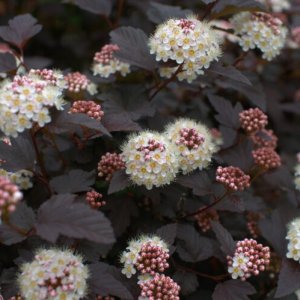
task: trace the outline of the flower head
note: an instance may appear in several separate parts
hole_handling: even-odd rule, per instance
[[[119,51],[119,46],[114,44],[108,44],[104,46],[103,46],[101,50],[100,51],[95,53],[93,66],[92,68],[94,75],[100,75],[101,77],[108,78],[109,76],[118,72],[123,76],[126,76],[129,72],[130,74],[130,65],[127,63],[121,61],[115,57],[114,58],[114,53],[118,51]]]
[[[257,48],[262,51],[264,59],[271,60],[278,55],[279,55],[283,47],[284,47],[287,34],[287,28],[283,26],[281,20],[277,18],[270,14],[259,12],[249,13],[251,12],[243,12],[234,16],[231,20],[236,35],[240,36],[240,44],[244,51],[249,51],[247,50]]]
[[[154,299],[175,300],[179,300],[180,298],[179,299],[180,286],[169,277],[164,275],[165,274],[156,274],[152,279],[145,281],[140,284],[141,292],[139,299],[156,300]]]
[[[19,189],[17,185],[13,184],[8,178],[1,176],[0,177],[0,217],[8,214],[14,212],[18,203],[22,198],[23,196]]]
[[[267,171],[268,170],[280,167],[281,165],[281,159],[280,157],[274,149],[266,147],[265,147],[252,151],[252,155],[254,159],[256,165],[263,169]]]
[[[223,167],[219,166],[216,172],[216,181],[222,183],[227,189],[235,191],[241,191],[250,186],[250,176],[245,174],[240,168],[231,166],[227,167]]]
[[[81,257],[67,250],[49,249],[51,250],[40,250],[37,252],[33,261],[29,263],[24,263],[21,267],[21,272],[18,277],[18,281],[21,294],[25,299],[49,300],[64,299],[70,299],[77,300],[81,299],[85,296],[87,289],[88,269],[83,263]]]
[[[125,164],[121,155],[120,154],[107,152],[106,154],[102,155],[100,160],[98,163],[98,175],[99,177],[103,177],[106,181],[110,181],[115,171],[121,170],[125,168]]]
[[[259,108],[250,108],[250,109],[242,111],[239,115],[241,126],[248,134],[253,134],[257,132],[265,129],[265,127],[268,123],[268,119],[267,115],[262,112]]]
[[[211,27],[209,23],[200,22],[196,17],[192,16],[185,19],[170,19],[166,22],[158,26],[155,32],[149,41],[150,53],[156,55],[156,60],[166,62],[169,60],[175,61],[179,65],[183,64],[182,72],[180,72],[177,76],[179,80],[187,79],[190,82],[194,80],[199,74],[203,74],[202,69],[208,68],[213,61],[218,60],[218,58],[221,54],[220,43],[220,38]],[[177,68],[163,68],[160,72],[161,76],[167,77],[174,73]]]
[[[290,258],[296,261],[300,262],[300,218],[296,218],[298,219],[294,219],[288,226],[288,230],[286,238],[288,241],[288,247],[287,258]]]
[[[265,270],[266,266],[268,266],[270,262],[270,251],[269,247],[265,247],[261,244],[258,244],[256,240],[250,239],[246,239],[237,242],[235,250],[233,257],[229,256],[227,258],[228,267],[228,271],[233,279],[239,278],[243,281],[252,276],[257,276],[260,272]]]
[[[34,175],[31,171],[22,169],[15,172],[10,172],[3,169],[0,169],[0,176],[3,176],[7,178],[13,183],[18,186],[21,190],[26,190],[32,188],[33,185],[32,180],[32,179]]]
[[[179,119],[173,123],[168,126],[165,132],[165,136],[172,144],[179,157],[179,166],[183,173],[186,174],[196,169],[206,169],[210,162],[211,162],[212,156],[216,150],[215,144],[212,141],[212,136],[208,129],[203,125],[194,121],[187,119]]]
[[[89,100],[80,100],[73,102],[72,106],[70,109],[70,113],[81,113],[85,114],[91,118],[96,120],[99,121],[100,121],[104,114],[104,113],[102,110],[101,105],[96,103],[96,102]]]
[[[173,145],[169,143],[166,137],[157,133],[145,131],[138,134],[131,135],[126,143],[122,147],[123,152],[122,154],[126,167],[126,172],[130,177],[132,181],[138,185],[145,185],[147,189],[151,189],[155,186],[158,187],[170,183],[175,177],[178,171],[178,165],[177,156]]]
[[[79,72],[74,72],[66,75],[64,78],[66,82],[66,87],[68,91],[72,92],[77,93],[81,91],[85,91],[85,90],[89,92],[89,94],[93,95],[97,93],[97,89],[96,85],[89,80],[86,75],[82,74]]]
[[[0,128],[4,133],[6,135],[16,137],[20,131],[21,132],[32,127],[35,121],[41,127],[50,122],[49,108],[54,106],[58,109],[62,109],[64,102],[62,98],[64,83],[61,73],[50,70],[32,70],[26,75],[22,76],[16,75],[11,82],[11,80],[5,80],[2,84],[0,90]]]
[[[156,273],[161,273],[165,271],[169,266],[167,262],[169,258],[169,250],[165,242],[158,237],[154,236],[143,236],[139,238],[131,241],[130,241],[128,246],[121,256],[121,262],[124,266],[121,272],[129,278],[133,275],[138,271],[142,275],[147,277],[155,276]]]

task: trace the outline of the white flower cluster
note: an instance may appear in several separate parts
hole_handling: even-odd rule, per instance
[[[163,135],[154,132],[147,131],[137,134],[131,135],[126,143],[122,146],[122,156],[126,166],[126,173],[130,175],[131,180],[138,185],[145,185],[147,189],[152,189],[153,185],[157,187],[170,183],[175,177],[178,171],[178,160],[174,148]]]
[[[92,65],[92,70],[94,75],[100,75],[101,77],[108,78],[109,76],[114,74],[118,72],[123,76],[125,76],[130,73],[130,65],[127,63],[121,61],[115,57],[114,58],[114,53],[118,51],[119,51],[119,46],[114,44],[108,44],[104,46],[103,46],[101,50],[100,51],[95,53],[93,67]]]
[[[213,138],[208,128],[202,124],[189,119],[182,118],[173,123],[168,126],[165,132],[165,136],[170,142],[174,147],[178,155],[179,166],[183,174],[186,174],[196,169],[200,169],[201,170],[207,167],[211,161],[213,155],[216,151],[216,146],[213,142]]]
[[[242,50],[247,51],[250,49],[258,48],[262,51],[264,59],[271,60],[278,55],[279,55],[283,47],[284,47],[287,35],[287,28],[283,26],[281,20],[269,14],[263,13],[257,13],[243,12],[234,16],[231,20],[234,30],[236,35],[240,37],[239,45],[244,49]]]
[[[7,178],[13,183],[18,186],[21,190],[25,190],[29,189],[33,187],[32,179],[34,175],[33,174],[31,171],[27,170],[19,170],[15,172],[9,172],[3,169],[0,169],[0,176],[6,177]]]
[[[81,256],[75,255],[70,251],[65,250],[49,249],[51,250],[40,250],[36,253],[35,258],[31,263],[24,263],[21,267],[21,272],[18,277],[18,281],[21,295],[25,300],[78,300],[83,298],[86,294],[87,288],[88,268],[83,264]]]
[[[271,10],[276,13],[283,12],[281,11],[288,10],[291,6],[291,4],[289,0],[256,0],[259,2],[267,6],[268,8],[269,6]]]
[[[17,137],[18,133],[22,132],[26,129],[32,128],[34,121],[41,127],[50,122],[51,118],[49,114],[49,108],[53,106],[61,110],[64,103],[62,96],[64,85],[63,75],[58,72],[51,72],[51,80],[40,75],[34,69],[26,75],[22,76],[16,75],[11,82],[11,80],[5,80],[0,87],[0,129],[7,136]]]
[[[294,176],[295,174],[295,178],[294,181],[296,189],[300,191],[300,164],[299,162],[296,166]]]
[[[160,237],[156,236],[141,236],[140,238],[136,239],[130,241],[126,249],[122,254],[120,260],[120,262],[125,265],[124,266],[122,270],[122,274],[124,274],[127,278],[131,278],[133,275],[137,273],[136,264],[139,257],[140,252],[144,244],[150,243],[152,245],[160,247],[161,249],[167,253],[169,253],[169,250],[167,245]],[[151,278],[152,277],[148,274],[142,274],[144,275],[139,275],[139,277],[140,281],[144,281]]]
[[[286,238],[288,241],[288,247],[287,258],[290,258],[300,263],[300,218],[297,218],[290,223],[288,227],[288,230]]]
[[[177,78],[180,80],[186,80],[191,83],[199,74],[203,74],[202,70],[208,68],[213,61],[218,59],[221,54],[220,43],[220,38],[211,27],[209,23],[200,22],[196,17],[192,16],[185,19],[171,19],[164,23],[158,26],[154,34],[149,41],[150,53],[156,55],[156,60],[166,62],[170,60],[176,61],[177,65],[182,65],[182,71],[177,74]],[[168,68],[162,67],[159,74],[163,77],[171,77],[178,68]]]

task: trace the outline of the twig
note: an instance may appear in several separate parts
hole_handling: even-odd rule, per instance
[[[181,72],[183,68],[183,64],[180,64],[177,69],[170,78],[164,81],[159,85],[157,89],[148,100],[150,101],[165,87],[176,78],[177,75]]]
[[[247,56],[248,52],[244,52],[237,58],[236,59],[233,64],[234,67],[237,67],[241,61],[243,61],[246,56]]]
[[[209,15],[216,4],[217,4],[218,0],[215,1],[207,5],[206,9],[202,17],[201,16],[201,20],[203,20]]]
[[[215,200],[210,204],[206,206],[202,207],[196,211],[192,213],[185,215],[184,218],[189,217],[191,217],[203,212],[210,209],[211,208],[220,202],[226,197],[229,195],[230,195],[231,191],[229,190],[227,190],[220,198],[216,198],[215,196]]]
[[[118,27],[119,25],[120,19],[121,19],[124,7],[125,0],[118,0],[118,2],[117,15],[116,20],[114,24],[114,28]]]

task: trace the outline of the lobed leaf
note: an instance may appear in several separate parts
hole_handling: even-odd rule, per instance
[[[52,197],[41,205],[38,211],[37,217],[37,221],[35,225],[36,231],[39,236],[46,240],[54,243],[61,234],[72,238],[85,239],[96,242],[106,244],[110,244],[114,242],[114,234],[111,225],[109,221],[102,212],[92,209],[87,205],[79,202],[75,202],[75,196],[70,194],[62,194]]]
[[[24,14],[15,17],[8,22],[8,26],[0,26],[0,37],[4,40],[20,48],[24,46],[28,39],[32,37],[41,31],[42,27],[40,24],[37,24],[37,20],[29,14]]]
[[[254,287],[248,282],[244,282],[239,280],[229,280],[223,283],[218,283],[216,287],[212,296],[212,300],[247,300],[251,299],[247,296],[254,294],[256,291]]]

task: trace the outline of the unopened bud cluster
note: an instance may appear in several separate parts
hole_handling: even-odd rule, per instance
[[[278,139],[276,135],[274,134],[273,130],[262,129],[261,131],[254,133],[256,134],[251,135],[251,138],[255,147],[258,148],[266,147],[269,148],[273,148],[273,149],[277,148]]]
[[[120,154],[107,152],[106,154],[102,155],[100,160],[98,163],[98,175],[99,177],[103,177],[106,181],[110,181],[115,171],[121,170],[125,168],[125,162],[124,162],[122,157]]]
[[[122,149],[123,151],[122,156],[125,162],[126,168],[126,172],[134,183],[138,185],[145,185],[147,189],[152,189],[153,186],[158,187],[169,183],[173,181],[178,171],[178,160],[174,146],[168,141],[166,137],[158,133],[145,131],[138,134],[134,134],[130,136],[127,142],[123,145]]]
[[[66,82],[66,88],[69,92],[78,93],[82,91],[87,91],[89,94],[94,95],[97,93],[97,89],[96,85],[89,80],[86,75],[83,74],[79,72],[74,72],[66,75],[64,78]]]
[[[128,246],[121,256],[121,262],[124,266],[121,272],[129,278],[133,275],[138,271],[140,275],[140,279],[151,278],[157,273],[161,273],[165,271],[169,266],[167,261],[169,258],[169,250],[166,244],[159,237],[155,236],[142,236],[141,238],[134,240],[130,241]]]
[[[86,201],[90,206],[91,208],[96,209],[101,207],[107,204],[106,203],[106,202],[100,200],[104,197],[103,196],[102,194],[97,192],[94,190],[90,191],[89,190],[86,194]]]
[[[272,130],[265,129],[268,123],[268,119],[267,115],[263,113],[260,109],[256,108],[250,108],[250,109],[242,111],[239,116],[242,129],[248,134],[253,142],[255,148],[252,152],[252,154],[255,164],[265,171],[276,168],[281,166],[281,159],[275,150],[277,146],[278,139]]]
[[[21,272],[18,277],[19,288],[22,296],[27,300],[37,299],[42,300],[49,300],[68,299],[77,300],[81,299],[86,295],[87,289],[88,270],[86,266],[84,265],[80,256],[72,254],[72,252],[65,250],[49,249],[51,250],[40,250],[37,252],[33,261],[29,263],[24,263],[21,267]]]
[[[249,134],[253,134],[265,129],[265,128],[268,123],[268,119],[267,115],[258,108],[252,108],[243,111],[239,114],[239,118],[241,126],[244,131]]]
[[[16,206],[22,199],[23,196],[19,189],[17,185],[13,184],[8,178],[1,176],[0,177],[0,217],[4,217],[3,216],[8,214],[14,212],[16,208]]]
[[[216,174],[216,181],[223,184],[228,190],[237,191],[242,191],[250,186],[250,180],[251,180],[250,176],[244,173],[240,168],[231,166],[227,167],[223,167],[219,166],[217,169]]]
[[[257,243],[257,241],[252,239],[246,239],[237,242],[235,250],[233,257],[229,256],[227,258],[228,267],[228,271],[233,279],[239,278],[244,281],[252,276],[257,276],[260,272],[265,271],[266,267],[270,264],[270,251],[269,247],[265,247],[261,244]]]
[[[287,258],[290,258],[300,263],[300,218],[296,218],[298,219],[294,219],[288,226],[288,230],[286,238],[288,241],[288,247]]]
[[[32,128],[35,122],[41,127],[50,122],[51,120],[49,109],[51,107],[55,107],[58,109],[62,109],[64,102],[62,95],[65,84],[61,73],[50,70],[34,70],[23,76],[16,75],[12,80],[7,80],[3,81],[0,87],[0,129],[7,136],[17,137],[18,133],[22,132],[26,129]]]
[[[247,219],[247,226],[248,230],[253,238],[258,238],[259,234],[259,231],[258,222],[261,218],[261,214],[256,212],[249,212],[246,217]]]
[[[91,100],[80,100],[73,102],[72,106],[70,109],[70,113],[80,113],[85,114],[91,118],[96,120],[99,121],[100,121],[104,114],[104,113],[102,110],[101,105]]]
[[[219,221],[219,216],[218,212],[214,209],[213,208],[202,212],[199,212],[196,216],[195,214],[195,219],[202,232],[206,232],[211,229],[211,222],[214,221]]]
[[[94,62],[92,68],[94,75],[100,75],[101,77],[108,78],[109,76],[114,74],[118,72],[123,76],[126,76],[129,72],[130,74],[130,65],[127,63],[121,61],[114,56],[115,53],[120,50],[119,46],[114,44],[108,44],[104,46],[103,46],[101,50],[100,51],[95,53],[94,60]]]
[[[280,157],[274,149],[268,147],[265,147],[252,151],[252,154],[255,164],[265,171],[272,169],[277,168],[281,166],[281,159]]]
[[[182,118],[171,124],[167,128],[165,132],[165,136],[173,146],[174,149],[178,155],[179,166],[183,173],[186,174],[196,169],[201,170],[205,168],[211,163],[212,157],[216,150],[216,146],[213,142],[212,136],[208,128],[202,124],[189,119]]]
[[[279,55],[285,44],[287,33],[287,28],[283,25],[281,20],[277,18],[270,14],[259,12],[249,13],[251,12],[243,12],[234,16],[231,20],[234,30],[236,35],[240,37],[240,44],[244,51],[249,51],[247,50],[257,48],[262,51],[264,59],[271,60],[278,55]]]
[[[141,293],[139,299],[142,300],[146,299],[151,300],[163,299],[166,300],[178,300],[180,299],[179,294],[180,290],[180,286],[169,277],[164,275],[165,274],[157,274],[151,279],[140,283]]]
[[[218,58],[221,54],[220,45],[220,40],[218,36],[210,26],[212,25],[199,21],[196,17],[192,16],[185,19],[170,19],[164,23],[158,26],[155,32],[149,41],[150,53],[156,55],[156,60],[166,62],[169,60],[175,61],[179,65],[183,64],[182,71],[177,74],[177,78],[180,80],[187,80],[189,83],[196,79],[198,75],[203,74],[202,70],[208,68],[213,61],[218,60]],[[165,67],[161,68],[160,75],[164,77],[171,77],[173,73],[175,73],[178,67]]]

